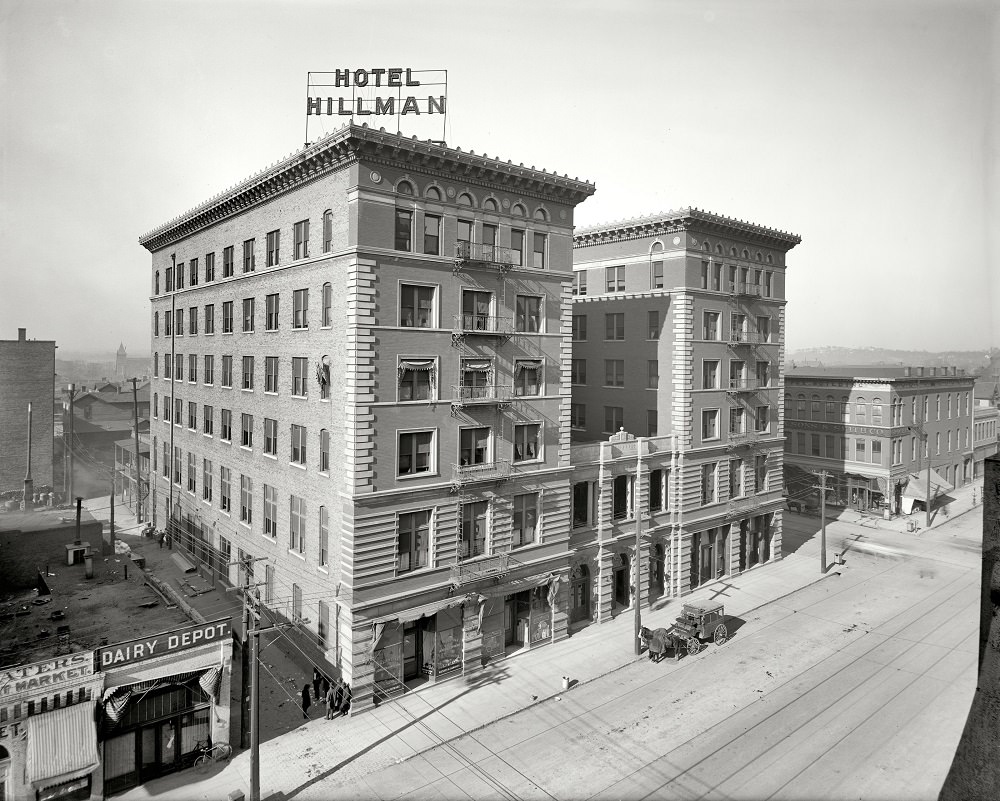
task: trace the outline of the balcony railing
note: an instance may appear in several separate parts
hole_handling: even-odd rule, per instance
[[[733,393],[750,392],[754,392],[761,388],[761,383],[758,379],[744,378],[730,378],[727,388],[727,392]]]
[[[765,343],[767,340],[758,332],[731,331],[729,335],[728,340],[730,345],[753,345]]]
[[[469,465],[453,465],[453,473],[452,484],[458,487],[480,482],[501,481],[509,478],[511,470],[511,462],[507,460],[497,460],[499,461]]]
[[[452,386],[453,395],[452,406],[457,407],[473,405],[505,404],[510,402],[512,395],[512,386],[490,384],[477,386],[457,385]]]
[[[502,576],[509,572],[512,559],[508,553],[500,553],[482,558],[475,557],[467,561],[463,561],[451,566],[451,583],[458,586],[486,578]]]
[[[455,266],[456,270],[468,267],[478,267],[495,268],[502,274],[507,272],[514,264],[513,252],[511,249],[487,244],[461,241],[456,244]]]
[[[727,287],[729,294],[739,297],[760,297],[762,294],[762,285],[743,282],[729,282]]]
[[[509,336],[513,333],[512,318],[470,313],[454,314],[454,330],[464,335]]]

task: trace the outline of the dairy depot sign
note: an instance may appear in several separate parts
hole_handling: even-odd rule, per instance
[[[231,636],[232,632],[229,618],[195,625],[167,632],[99,648],[94,652],[94,663],[97,670],[112,668],[178,652],[202,645],[222,640]]]

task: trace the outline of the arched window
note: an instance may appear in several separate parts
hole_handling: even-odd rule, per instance
[[[330,466],[330,438],[328,429],[321,429],[320,433],[319,454],[319,470],[322,472],[329,472]]]
[[[411,183],[404,180],[405,181],[400,181],[396,188],[396,193],[403,195],[413,195],[414,193],[413,187]]]
[[[154,393],[153,395],[152,412],[152,416],[157,419],[158,415],[158,393]]]
[[[832,395],[828,395],[826,398],[826,420],[832,422],[837,422],[837,405]]]
[[[873,425],[881,425],[882,421],[882,403],[881,398],[875,397],[872,402],[871,413],[871,421]]]
[[[154,336],[159,336],[159,313],[154,311]]]
[[[432,186],[427,189],[425,194],[427,199],[430,200],[441,201],[441,193],[437,188]]]
[[[797,414],[799,419],[808,419],[807,412],[807,402],[804,394],[798,394],[797,399]]]
[[[819,395],[813,394],[811,398],[811,419],[818,420],[822,419],[822,405]]]
[[[471,195],[463,191],[458,197],[457,201],[458,205],[467,206],[474,206],[473,201]]]
[[[521,203],[515,203],[512,209],[512,215],[517,216],[523,217],[527,215],[524,207]]]
[[[724,253],[724,249],[722,245],[717,243],[716,248],[716,252],[721,255]]]
[[[867,408],[865,398],[859,396],[855,402],[855,422],[862,424],[866,423],[867,413]]]
[[[323,239],[323,253],[329,252],[332,248],[332,221],[333,219],[332,210],[328,210],[324,211],[322,219],[323,229],[322,233]]]
[[[791,394],[787,393],[784,396],[784,410],[786,418],[794,418],[794,407],[792,402],[792,398]]]
[[[737,250],[735,247],[731,247],[730,251],[731,257],[735,257],[739,254],[737,254]]]
[[[749,254],[748,250],[744,249],[742,252],[742,255],[743,259],[749,259]]]
[[[762,260],[762,254],[758,251],[756,254],[756,260],[757,262],[761,262]]]
[[[650,251],[651,255],[662,253],[663,249],[662,241],[657,241],[652,244]]]
[[[709,242],[705,241],[703,244],[703,250],[707,252],[711,252],[711,246]]]
[[[541,221],[547,221],[548,218],[545,210],[541,208],[537,208],[534,213],[534,219]]]
[[[491,198],[488,198],[484,201],[483,206],[484,210],[498,212],[498,207],[495,200]]]
[[[766,258],[767,263],[769,264],[773,263],[773,256],[769,253]]]
[[[328,282],[322,285],[322,305],[321,326],[328,327],[332,325],[332,285]]]
[[[154,294],[157,295],[160,293],[160,275],[159,271],[155,271],[154,288]]]

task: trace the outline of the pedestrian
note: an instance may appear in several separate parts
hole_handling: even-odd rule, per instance
[[[314,667],[312,680],[313,692],[313,696],[317,701],[318,704],[325,696],[321,694],[320,688],[322,676],[317,667]]]
[[[330,682],[327,676],[323,675],[321,686],[322,695],[321,697],[325,700],[330,688]]]
[[[351,691],[349,685],[345,682],[343,686],[343,699],[340,708],[341,713],[346,716],[349,711],[351,703]]]
[[[949,505],[945,503],[942,510],[945,518],[947,519],[949,516]]]
[[[335,679],[332,685],[327,682],[328,687],[325,697],[327,708],[325,718],[330,721],[334,716],[337,707],[339,682]]]
[[[164,544],[165,532],[161,531],[158,536],[158,540],[159,548],[162,549]]]
[[[304,683],[302,690],[302,710],[304,717],[309,718],[308,710],[311,703],[309,683]]]
[[[333,707],[331,717],[333,717],[334,713],[338,713],[343,702],[344,686],[341,679],[335,679],[334,695],[333,696]]]

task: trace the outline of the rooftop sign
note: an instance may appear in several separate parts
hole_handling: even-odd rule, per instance
[[[53,659],[5,669],[0,672],[0,696],[10,696],[42,689],[48,690],[59,689],[63,684],[93,675],[94,671],[94,660],[91,651],[86,651],[59,657]]]
[[[227,618],[218,620],[99,648],[95,652],[95,662],[99,669],[107,669],[185,650],[201,645],[221,640],[231,635],[230,620]]]

